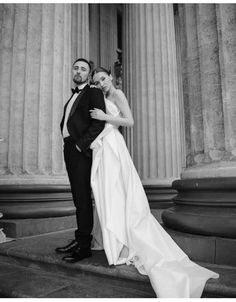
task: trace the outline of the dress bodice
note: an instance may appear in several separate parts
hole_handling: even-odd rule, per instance
[[[120,115],[120,111],[118,107],[111,101],[109,99],[105,98],[106,110],[107,113],[113,116],[117,116]]]

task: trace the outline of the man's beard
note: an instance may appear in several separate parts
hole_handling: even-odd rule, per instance
[[[87,78],[86,80],[82,81],[82,77],[77,75],[75,77],[74,75],[73,82],[78,85],[79,85],[83,84],[87,82]]]

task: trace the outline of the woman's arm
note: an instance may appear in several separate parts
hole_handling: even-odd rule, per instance
[[[115,117],[111,115],[105,113],[101,110],[94,108],[94,110],[90,110],[91,117],[95,119],[102,120],[103,120],[114,125],[118,127],[120,126],[131,127],[134,125],[134,122],[132,114],[127,100],[124,94],[121,90],[117,90],[116,93],[115,99],[115,103],[120,110],[122,117],[119,116]]]

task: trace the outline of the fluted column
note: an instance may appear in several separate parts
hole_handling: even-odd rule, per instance
[[[209,161],[218,160],[222,160],[224,153],[224,131],[222,103],[220,70],[219,59],[218,42],[216,22],[216,17],[215,4],[200,4],[197,11],[197,24],[198,34],[199,52],[201,76],[202,115],[203,118],[205,162],[208,161],[207,156],[209,156]]]
[[[71,81],[71,64],[78,57],[88,57],[89,48],[88,11],[88,4],[0,4],[0,25],[1,32],[0,51],[0,135],[3,139],[0,143],[0,210],[3,214],[0,224],[7,232],[8,236],[13,237],[24,236],[74,227],[74,211],[68,178],[65,169],[63,157],[63,144],[60,129],[60,122],[62,117],[64,105],[70,95]]]
[[[134,72],[131,72],[134,64],[133,59],[133,51],[134,53],[133,41],[131,38],[133,35],[132,12],[131,8],[124,4],[123,10],[123,14],[122,25],[123,30],[122,34],[124,43],[124,48],[122,58],[123,76],[123,80],[122,85],[130,106],[132,112],[134,107],[133,103],[134,101],[132,95],[135,88],[135,82],[134,78],[135,76]],[[127,146],[132,157],[134,160],[134,143],[133,139],[134,137],[133,128],[124,128],[124,134],[126,141]]]
[[[71,4],[72,21],[71,26],[71,36],[72,60],[74,60],[78,58],[79,57],[84,57],[88,59],[89,59],[89,21],[88,4]]]
[[[124,6],[124,25],[126,37],[124,39],[124,75],[125,91],[130,102],[134,117],[135,123],[133,130],[130,134],[127,145],[131,145],[129,141],[133,141],[133,147],[131,151],[136,166],[140,176],[144,184],[170,184],[172,180],[178,178],[180,173],[181,163],[180,125],[179,118],[178,85],[176,55],[173,8],[171,4],[128,4]]]
[[[186,13],[183,18],[180,10],[180,21],[181,53],[181,60],[183,72],[183,87],[185,119],[186,152],[186,163],[188,167],[193,161],[198,162],[201,160],[201,154],[203,153],[204,139],[202,130],[203,128],[202,105],[201,98],[200,72],[197,31],[196,14],[195,5],[190,4],[185,7]],[[184,36],[183,32],[187,32]],[[185,30],[186,27],[189,30]]]
[[[226,249],[229,256],[235,253],[234,243],[236,231],[236,191],[235,187],[236,175],[236,155],[235,150],[236,142],[235,138],[236,130],[236,107],[235,103],[236,91],[236,52],[235,48],[236,42],[236,4],[179,4],[179,11],[180,28],[181,36],[181,54],[184,96],[186,143],[186,157],[187,167],[181,172],[181,179],[173,182],[173,188],[179,191],[175,199],[175,206],[165,211],[162,218],[165,225],[170,228],[184,232],[204,235],[215,236],[216,239],[212,240],[212,261],[226,264],[231,262],[224,258]],[[222,239],[227,236],[227,240]]]
[[[88,56],[88,4],[0,4],[1,38],[1,49],[0,58],[1,62],[0,81],[0,101],[1,105],[0,116],[0,136],[5,140],[1,142],[0,155],[1,159],[0,166],[0,179],[2,184],[53,183],[68,183],[62,155],[62,141],[59,126],[63,111],[63,105],[70,95],[71,79],[71,63],[79,56]]]
[[[222,91],[222,99],[224,119],[225,147],[226,151],[230,158],[236,159],[236,91],[236,47],[235,49],[236,41],[236,5],[234,4],[216,4],[217,23],[219,46],[219,57],[221,69],[221,73],[220,73],[222,85],[221,87]]]
[[[115,4],[103,4],[98,7],[100,7],[99,11],[100,15],[99,26],[99,33],[98,31],[100,42],[99,40],[100,46],[100,51],[99,56],[100,54],[99,62],[100,60],[100,65],[105,67],[109,69],[109,68],[114,67],[110,65],[113,63],[117,60],[117,52],[116,54],[117,46],[117,22],[113,22],[117,17],[117,13]]]
[[[180,24],[182,39],[182,49],[183,79],[185,118],[185,128],[187,157],[186,157],[187,169],[182,172],[182,178],[221,177],[236,176],[235,138],[235,106],[234,102],[235,92],[235,51],[233,46],[235,42],[235,31],[236,29],[234,17],[235,13],[235,5],[217,4],[189,4],[185,5],[180,5]]]

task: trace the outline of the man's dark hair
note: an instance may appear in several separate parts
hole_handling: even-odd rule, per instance
[[[76,63],[80,61],[87,63],[89,67],[90,71],[91,71],[92,68],[90,62],[87,60],[83,58],[80,58],[76,59],[72,65],[72,66]]]

